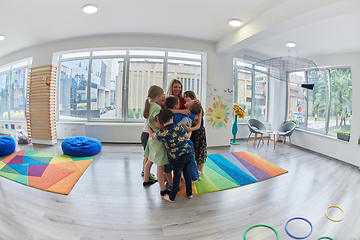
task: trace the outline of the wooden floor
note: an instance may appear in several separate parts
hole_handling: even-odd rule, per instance
[[[285,222],[294,217],[302,217],[307,219],[313,224],[313,231],[309,239],[316,239],[325,236],[340,240],[360,240],[360,173],[358,168],[337,160],[287,144],[282,149],[279,143],[274,151],[273,144],[254,146],[252,141],[241,141],[238,146],[210,148],[208,153],[222,153],[247,150],[289,171],[289,173],[261,182],[229,190],[194,196],[192,200],[185,197],[176,198],[175,203],[169,203],[160,197],[158,183],[144,189],[141,174],[143,148],[140,144],[103,144],[103,147],[68,196],[43,191],[22,185],[0,177],[0,239],[12,239],[21,240],[34,239],[38,240],[49,239],[73,240],[84,239],[206,239],[243,239],[244,232],[251,226],[258,224],[264,224],[275,228],[281,239],[292,239],[285,231]],[[291,234],[298,237],[306,236],[310,231],[309,224],[301,220],[293,220],[288,225],[288,229]],[[246,239],[276,239],[274,232],[268,228],[258,227],[248,231]],[[331,205],[338,205],[345,211],[345,219],[340,222],[332,222],[325,217],[325,209]],[[56,146],[32,145],[19,145],[16,150],[23,149],[44,152],[62,154],[60,142]],[[341,211],[332,207],[328,212],[333,219],[340,219],[342,215]],[[157,172],[154,166],[152,172]]]

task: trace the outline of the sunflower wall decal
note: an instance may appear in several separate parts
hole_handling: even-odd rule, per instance
[[[205,120],[208,125],[213,128],[218,129],[223,127],[227,128],[227,126],[229,119],[230,112],[229,103],[223,103],[221,98],[214,98],[213,103],[208,105],[209,106],[206,112]]]

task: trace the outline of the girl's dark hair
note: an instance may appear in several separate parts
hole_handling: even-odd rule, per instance
[[[154,100],[157,96],[162,96],[160,95],[164,94],[164,90],[160,87],[156,85],[154,85],[149,88],[148,93],[147,99],[145,100],[145,104],[144,108],[143,115],[145,119],[148,119],[149,115],[150,104],[149,101],[150,99]]]
[[[192,99],[192,100],[197,99],[196,96],[196,95],[193,91],[189,90],[187,91],[185,91],[184,94],[185,95]]]

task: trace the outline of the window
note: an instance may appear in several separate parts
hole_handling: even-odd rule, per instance
[[[166,94],[169,82],[174,78],[181,80],[183,82],[184,90],[192,90],[196,93],[198,98],[201,98],[202,75],[201,72],[203,55],[194,53],[169,52],[162,50],[107,50],[73,53],[68,53],[60,56],[59,93],[58,98],[59,119],[63,120],[82,121],[120,121],[124,122],[129,121],[135,122],[143,119],[142,112],[149,87],[155,84],[161,86]]]
[[[0,68],[0,119],[5,120],[11,119],[14,120],[24,120],[26,112],[26,104],[27,80],[29,67],[32,63],[32,59],[27,59],[15,63],[8,66]]]
[[[321,69],[319,79],[315,82],[313,90],[309,90],[301,87],[301,84],[311,82],[312,84],[316,73],[312,71],[307,71],[293,72],[289,73],[290,81],[288,85],[288,108],[287,115],[288,120],[293,120],[297,122],[300,128],[306,128],[318,132],[335,136],[338,131],[346,132],[350,132],[352,111],[352,90],[351,69],[344,69],[328,68],[326,69]]]
[[[260,68],[255,69],[251,63],[245,62],[242,60],[234,59],[234,102],[238,104],[242,109],[246,111],[245,120],[252,118],[258,119],[262,121],[267,121],[268,97],[268,73],[266,68]]]
[[[60,119],[64,119],[68,120],[75,119],[82,119],[87,118],[87,104],[88,74],[89,62],[88,58],[83,60],[73,60],[65,61],[61,62],[60,70],[59,89],[60,89],[59,96],[59,109]]]
[[[330,110],[329,135],[335,135],[337,131],[347,132],[350,133],[351,124],[352,108],[352,86],[351,69],[328,69],[329,78],[330,82]]]

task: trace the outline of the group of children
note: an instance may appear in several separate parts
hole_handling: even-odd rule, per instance
[[[203,166],[207,156],[207,148],[205,130],[203,116],[204,113],[200,103],[193,91],[186,91],[183,97],[183,87],[181,81],[174,79],[170,82],[168,92],[166,97],[163,89],[156,85],[151,86],[148,91],[148,95],[145,104],[143,115],[146,121],[141,137],[141,141],[145,151],[144,155],[142,176],[144,176],[144,187],[159,181],[160,193],[168,202],[173,202],[179,189],[181,173],[183,173],[188,197],[192,198],[192,189],[191,184],[199,179],[203,171]],[[157,179],[149,172],[154,162],[157,166]],[[167,185],[165,185],[165,176],[167,181]]]

